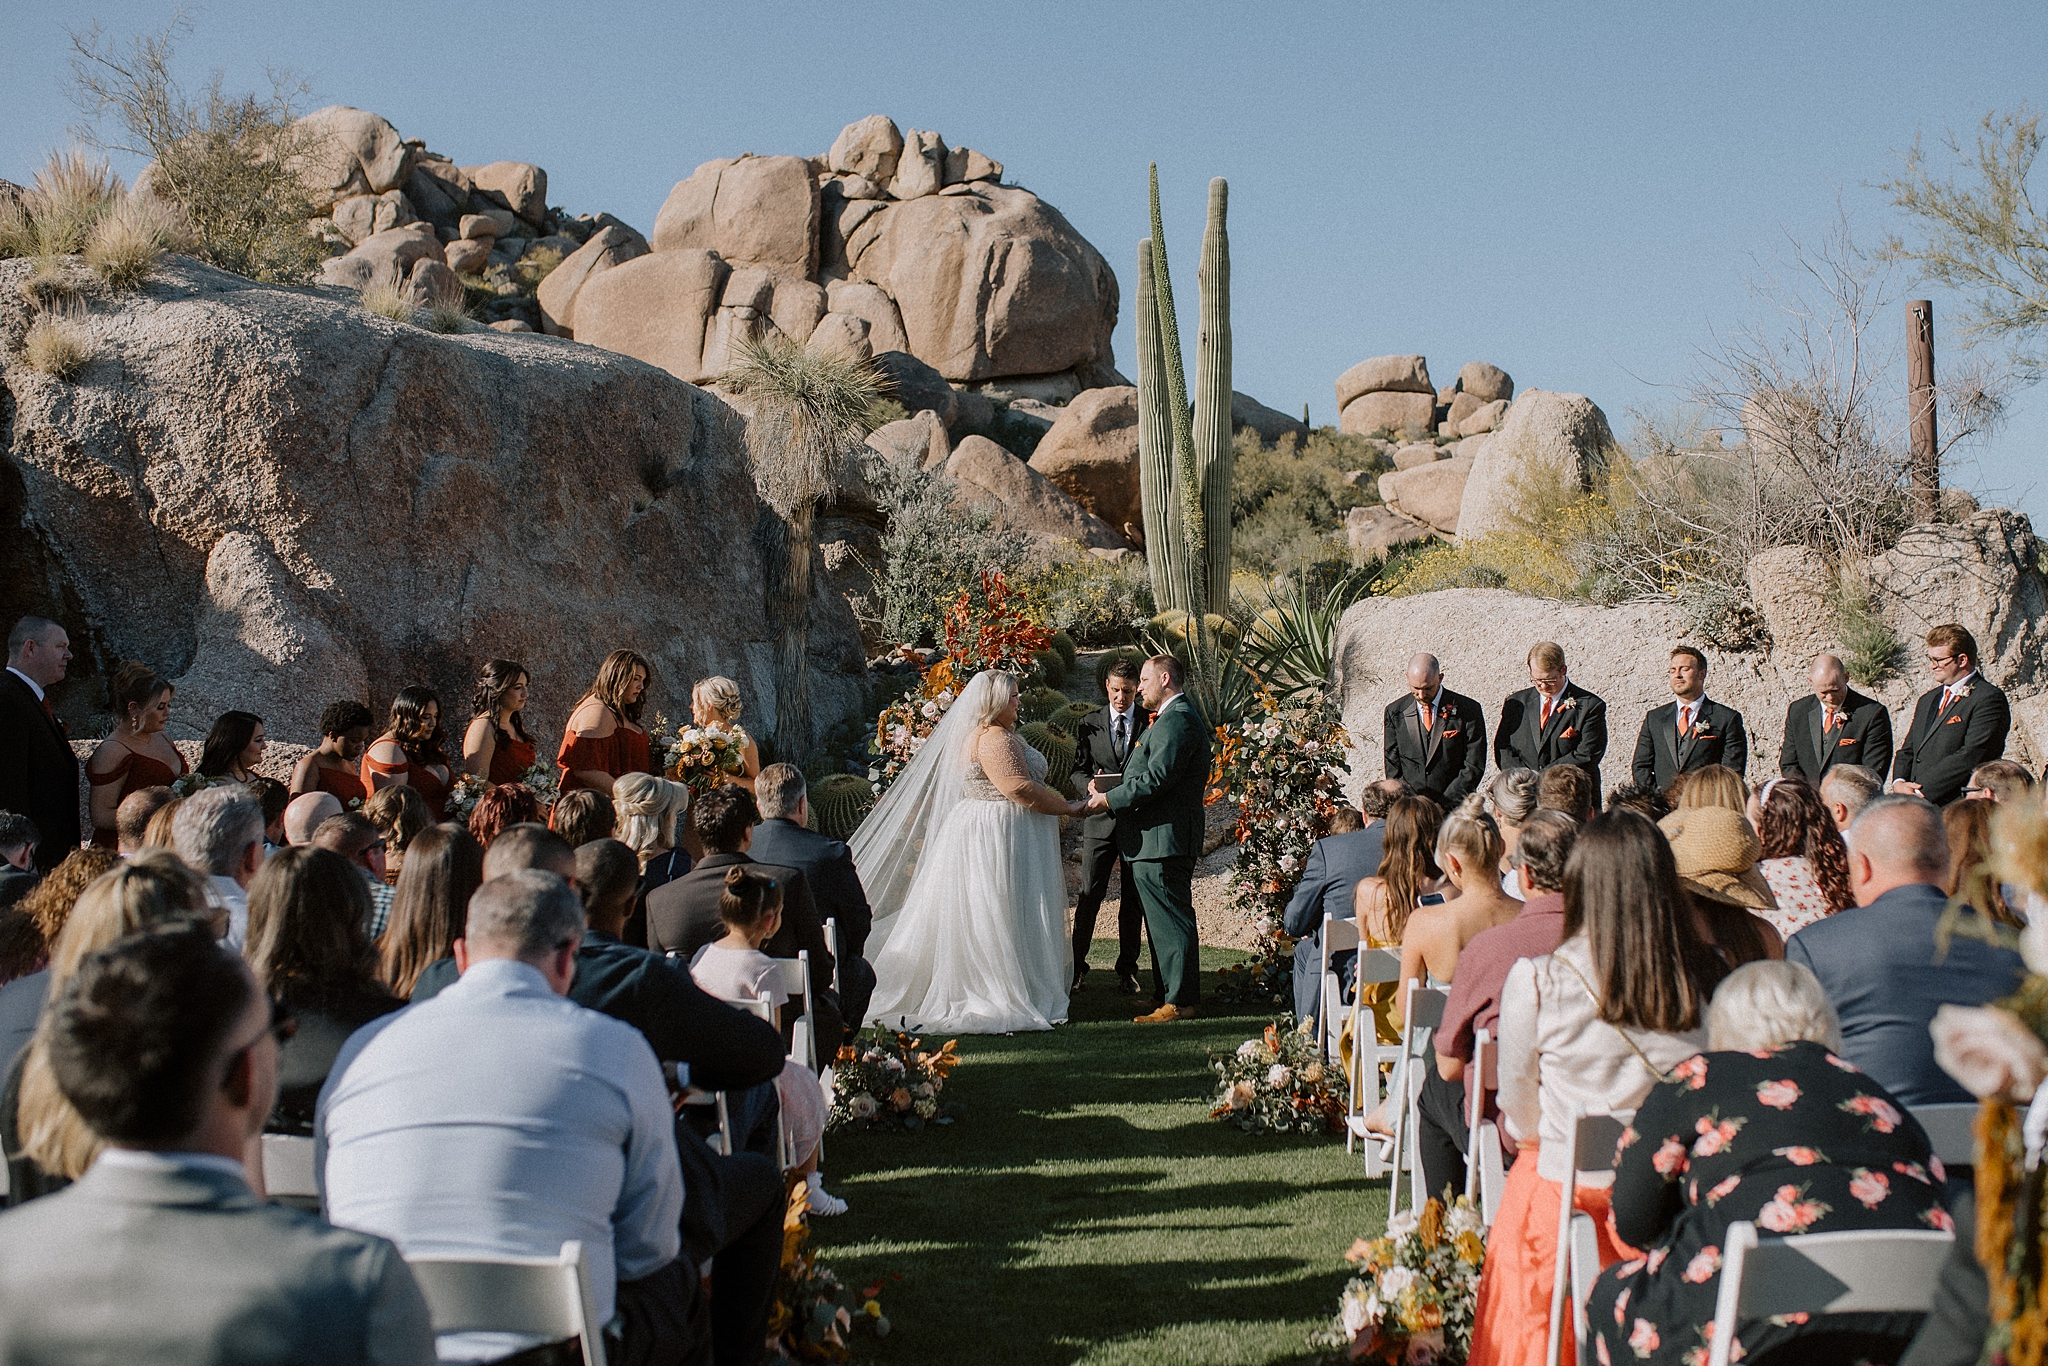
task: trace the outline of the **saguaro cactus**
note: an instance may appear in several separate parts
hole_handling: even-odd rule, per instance
[[[1189,573],[1182,506],[1176,495],[1173,461],[1172,409],[1168,394],[1165,352],[1159,333],[1159,316],[1154,285],[1153,242],[1149,236],[1138,243],[1136,317],[1141,498],[1148,567],[1156,602],[1160,610],[1195,611],[1189,595],[1193,576]]]
[[[1210,181],[1205,232],[1199,268],[1200,318],[1196,357],[1196,387],[1193,418],[1193,447],[1200,474],[1204,524],[1204,570],[1208,602],[1213,610],[1223,610],[1228,605],[1232,562],[1232,523],[1233,430],[1231,417],[1232,357],[1229,312],[1229,249],[1226,225],[1228,191],[1225,179],[1218,177]]]

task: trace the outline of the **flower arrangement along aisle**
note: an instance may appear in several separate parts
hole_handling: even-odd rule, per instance
[[[808,1190],[800,1181],[792,1192],[785,1213],[783,1251],[769,1317],[768,1347],[771,1366],[793,1363],[844,1363],[853,1361],[852,1349],[857,1336],[884,1338],[892,1329],[878,1298],[884,1283],[877,1281],[855,1295],[830,1268],[820,1265],[816,1253],[809,1249]]]
[[[1283,707],[1269,691],[1261,691],[1261,711],[1220,729],[1207,800],[1232,802],[1237,808],[1237,857],[1228,880],[1233,902],[1254,929],[1256,947],[1253,958],[1219,970],[1218,996],[1225,1001],[1284,1006],[1292,1003],[1292,939],[1285,935],[1281,916],[1301,876],[1312,844],[1328,829],[1328,818],[1342,802],[1343,756],[1349,738],[1328,704]]]
[[[1425,1366],[1429,1363],[1462,1364],[1469,1353],[1478,1283],[1485,1252],[1481,1216],[1469,1198],[1460,1195],[1448,1209],[1435,1197],[1427,1201],[1419,1213],[1410,1209],[1392,1217],[1382,1238],[1357,1241],[1346,1256],[1359,1270],[1341,1294],[1339,1318],[1330,1328],[1310,1339],[1312,1346],[1337,1352],[1334,1361],[1381,1363],[1385,1366]]]
[[[966,682],[976,673],[988,669],[1006,669],[1024,675],[1032,668],[1033,656],[1050,647],[1053,633],[1028,615],[1000,572],[984,571],[978,597],[963,589],[946,613],[943,624],[943,655],[927,667],[910,647],[900,647],[903,656],[920,666],[920,678],[903,696],[883,710],[878,717],[868,776],[879,794],[901,773],[942,719]]]
[[[1312,1020],[1296,1029],[1290,1016],[1268,1025],[1260,1037],[1244,1041],[1232,1054],[1211,1055],[1211,1066],[1219,1078],[1219,1091],[1210,1116],[1230,1123],[1249,1133],[1329,1133],[1342,1131],[1347,1086],[1341,1068],[1326,1065],[1319,1059]]]
[[[486,777],[464,773],[456,777],[445,804],[446,819],[466,824],[481,798],[494,786]],[[533,791],[544,817],[559,798],[559,774],[553,763],[537,761],[521,774],[518,783]]]
[[[834,1094],[828,1118],[827,1133],[850,1129],[922,1129],[928,1124],[951,1124],[964,1110],[958,1103],[939,1100],[948,1076],[959,1063],[955,1039],[934,1050],[925,1048],[921,1039],[879,1025],[840,1049],[833,1066]]]

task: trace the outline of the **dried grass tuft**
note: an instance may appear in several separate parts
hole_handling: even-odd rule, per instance
[[[404,286],[397,282],[373,281],[360,289],[360,303],[367,311],[400,322],[412,322],[414,310]]]
[[[148,278],[165,252],[185,240],[184,224],[175,211],[153,196],[130,194],[98,221],[84,249],[86,263],[96,277],[114,290],[129,289],[140,285]]]
[[[29,326],[23,342],[22,355],[26,363],[34,369],[61,381],[69,381],[93,359],[96,352],[94,340],[81,315],[73,312],[50,311],[39,314]]]

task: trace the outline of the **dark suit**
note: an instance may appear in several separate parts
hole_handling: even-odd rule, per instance
[[[1283,915],[1283,932],[1297,940],[1294,959],[1294,986],[1297,1021],[1320,1013],[1322,930],[1326,914],[1346,919],[1352,918],[1355,886],[1360,879],[1376,875],[1383,856],[1384,821],[1373,820],[1360,830],[1331,835],[1313,843],[1301,881],[1297,884]]]
[[[2018,954],[1962,932],[1951,935],[1944,952],[1935,939],[1947,898],[1937,887],[1920,884],[1892,889],[1867,906],[1842,911],[1805,927],[1786,941],[1786,961],[1805,965],[1815,973],[1840,1018],[1843,1057],[1864,1070],[1907,1106],[1970,1101],[1974,1098],[1935,1062],[1929,1025],[1939,1005],[1981,1006],[2016,991],[2026,971]]]
[[[1595,794],[1601,791],[1600,765],[1608,744],[1606,706],[1601,698],[1568,681],[1552,710],[1548,724],[1542,724],[1542,695],[1534,686],[1517,692],[1505,700],[1494,742],[1494,759],[1498,770],[1525,768],[1539,772],[1558,764],[1572,764],[1584,769],[1592,780]]]
[[[1119,869],[1121,897],[1118,914],[1119,952],[1113,969],[1121,976],[1135,977],[1138,970],[1143,914],[1130,864],[1119,860],[1116,843],[1114,815],[1103,811],[1082,820],[1080,845],[1082,884],[1074,914],[1073,953],[1077,972],[1087,963],[1099,909],[1108,889],[1112,869]],[[1085,792],[1088,782],[1099,774],[1122,772],[1131,750],[1150,722],[1145,710],[1134,701],[1123,751],[1115,743],[1115,714],[1107,705],[1080,721],[1076,737],[1077,755],[1073,770],[1076,789]]]
[[[1888,773],[1894,753],[1889,717],[1883,705],[1853,690],[1848,691],[1834,731],[1823,735],[1824,709],[1818,697],[1810,695],[1794,700],[1788,709],[1780,766],[1783,776],[1800,775],[1817,789],[1828,769],[1841,764],[1864,765],[1882,778]]]
[[[1205,825],[1203,798],[1211,757],[1210,730],[1185,697],[1171,698],[1133,747],[1123,783],[1108,793],[1119,856],[1133,864],[1133,873],[1149,931],[1156,982],[1167,1003],[1192,1008],[1199,1002],[1199,934],[1191,895],[1194,863],[1201,852]]]
[[[1946,709],[1940,706],[1943,688],[1932,689],[1919,698],[1911,725],[1897,752],[1891,777],[1920,784],[1922,796],[1939,807],[1959,799],[1974,767],[2002,757],[2012,718],[2006,695],[1979,673],[1967,680],[1969,695],[1952,699]]]
[[[864,949],[872,927],[872,911],[846,843],[778,817],[763,821],[753,829],[749,855],[759,862],[795,868],[804,874],[820,919],[835,919],[839,935],[843,1017],[857,1030],[864,1017],[875,986],[875,973],[864,957]]]
[[[685,968],[699,949],[723,937],[724,927],[717,914],[727,868],[737,865],[755,865],[778,881],[783,893],[781,926],[761,948],[770,957],[794,959],[800,950],[809,950],[813,990],[818,1016],[812,1028],[822,1062],[828,1062],[836,1050],[831,1044],[843,1037],[845,1023],[838,996],[831,984],[835,963],[824,942],[822,927],[803,873],[792,867],[757,863],[748,853],[711,854],[698,862],[690,872],[649,893],[647,900],[647,928],[650,950],[675,953]],[[784,1023],[784,1041],[787,1046],[796,1015],[791,1011]]]
[[[0,667],[0,808],[27,816],[36,826],[40,838],[35,859],[38,868],[50,870],[81,845],[79,765],[64,731],[20,677]]]
[[[1704,697],[1690,733],[1681,739],[1676,732],[1677,701],[1652,709],[1644,719],[1633,758],[1632,779],[1639,786],[1648,786],[1659,792],[1667,790],[1680,774],[1719,764],[1745,774],[1748,755],[1746,731],[1740,712]]]
[[[1448,812],[1477,788],[1485,773],[1487,740],[1483,709],[1475,700],[1446,690],[1441,690],[1429,730],[1425,733],[1416,699],[1406,694],[1385,708],[1383,752],[1387,777],[1400,779],[1418,794],[1429,796]]]

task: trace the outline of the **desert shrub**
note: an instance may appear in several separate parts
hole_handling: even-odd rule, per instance
[[[1055,631],[1068,635],[1073,643],[1090,649],[1133,642],[1156,610],[1149,575],[1142,559],[1132,554],[1114,562],[1090,555],[1074,563],[1056,565],[1018,581],[1018,589],[1036,616]]]
[[[1305,444],[1288,441],[1267,448],[1250,429],[1240,430],[1235,439],[1232,491],[1233,565],[1265,578],[1348,557],[1342,521],[1346,510],[1378,501],[1373,478],[1356,485],[1345,481],[1346,472],[1364,469],[1375,473],[1390,467],[1377,446],[1326,427],[1312,432]]]
[[[78,282],[67,268],[67,257],[44,253],[35,255],[35,269],[19,284],[23,297],[36,309],[48,309],[74,297],[78,292]]]
[[[891,397],[883,397],[877,399],[870,407],[864,420],[871,432],[891,422],[907,419],[911,415],[902,403]]]
[[[553,248],[545,248],[526,253],[512,266],[512,275],[525,293],[534,293],[547,276],[566,258],[562,252]]]
[[[873,566],[875,596],[860,595],[849,601],[857,617],[889,640],[914,644],[937,631],[947,609],[963,590],[978,604],[985,571],[1012,576],[1025,557],[1025,541],[1021,532],[999,529],[994,511],[982,506],[955,506],[956,484],[939,472],[922,470],[863,449],[863,467],[885,515],[888,529],[881,538],[882,565]]]
[[[412,322],[413,310],[403,285],[394,281],[373,280],[360,288],[359,299],[361,306],[370,312],[399,322]]]
[[[416,319],[430,331],[443,334],[458,334],[475,330],[477,326],[465,299],[458,294],[451,298],[437,300],[419,314]]]
[[[22,344],[22,358],[32,368],[62,382],[70,380],[92,360],[96,349],[90,332],[81,316],[65,312],[47,311],[37,315],[29,325]]]
[[[97,224],[123,200],[123,188],[104,159],[95,160],[78,153],[57,153],[50,156],[20,200],[0,207],[0,257],[67,256],[83,251]]]
[[[114,208],[99,219],[86,242],[84,253],[87,265],[100,281],[115,290],[134,288],[147,279],[164,253],[184,240],[184,224],[176,213],[152,196],[126,194]]]
[[[1904,643],[1895,627],[1876,610],[1866,580],[1846,568],[1839,574],[1829,599],[1836,635],[1842,646],[1845,668],[1852,681],[1869,687],[1880,683],[1894,672]]]
[[[1006,405],[1001,405],[986,435],[1022,460],[1028,461],[1045,433],[1045,428],[1019,414],[1012,414]]]

